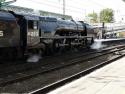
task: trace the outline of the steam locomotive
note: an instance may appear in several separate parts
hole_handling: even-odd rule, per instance
[[[24,54],[33,53],[38,53],[43,55],[44,54],[47,52],[55,52],[59,51],[60,48],[64,48],[79,47],[88,46],[92,44],[95,36],[95,34],[92,27],[88,24],[81,21],[68,20],[56,18],[54,17],[50,17],[34,15],[26,14],[16,13],[12,11],[0,11],[0,54],[4,56],[14,56],[14,57],[18,56],[20,57],[26,55]]]

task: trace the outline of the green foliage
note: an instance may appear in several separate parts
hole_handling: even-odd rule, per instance
[[[0,0],[0,4],[1,3],[5,2],[5,0]]]
[[[4,0],[0,0],[0,8],[1,10],[3,6],[6,6],[12,3],[16,2],[16,0],[8,1]]]
[[[103,9],[100,13],[100,21],[103,22],[108,23],[113,21],[114,14],[112,9],[106,8],[107,9]]]
[[[0,0],[0,9],[2,7],[6,0]]]
[[[91,18],[91,22],[96,23],[98,22],[98,17],[97,13],[93,12],[94,13],[87,14],[89,15],[87,16]]]

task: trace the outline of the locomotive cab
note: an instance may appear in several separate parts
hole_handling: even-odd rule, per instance
[[[39,17],[35,16],[33,16],[27,15],[29,16],[24,16],[26,20],[27,24],[26,22],[27,30],[27,45],[28,47],[32,47],[38,44],[39,42],[40,44],[39,33]]]
[[[35,52],[36,50],[37,49],[41,47],[39,35],[39,17],[38,16],[30,15],[20,15],[23,17],[23,21],[21,17],[21,20],[18,22],[23,24],[20,24],[21,32],[22,49],[24,55],[27,54]]]
[[[23,14],[11,12],[16,18],[19,26],[20,26],[20,42],[22,55],[23,55],[27,54],[26,55],[34,53],[36,54],[38,53],[42,54],[41,50],[42,52],[45,48],[45,45],[40,42],[40,37],[41,33],[40,30],[39,26],[40,28],[40,23],[39,16],[26,14]]]

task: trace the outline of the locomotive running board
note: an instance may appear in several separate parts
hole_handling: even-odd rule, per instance
[[[44,39],[75,39],[73,38],[78,39],[91,38],[93,37],[81,36],[53,36],[47,37],[49,36],[44,36],[39,38]]]

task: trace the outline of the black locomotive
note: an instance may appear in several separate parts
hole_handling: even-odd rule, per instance
[[[91,26],[81,21],[77,22],[72,20],[67,20],[51,17],[45,17],[34,15],[23,14],[15,13],[11,11],[0,11],[0,53],[1,55],[18,56],[22,56],[28,53],[38,53],[43,54],[47,52],[53,52],[57,51],[61,48],[65,48],[78,47],[88,46],[92,44],[95,36],[95,34]]]

